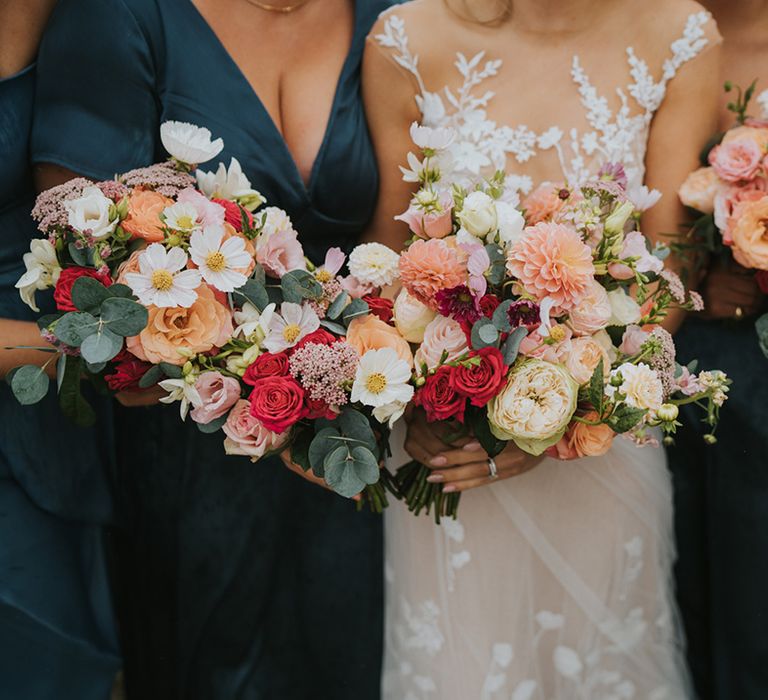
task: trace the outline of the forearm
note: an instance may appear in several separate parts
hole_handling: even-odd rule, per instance
[[[52,347],[41,338],[40,331],[34,322],[0,319],[0,378],[4,378],[11,369],[26,364],[33,364],[39,366],[47,365],[46,370],[51,376],[55,376],[56,366],[56,357],[53,353],[34,350],[28,348]]]

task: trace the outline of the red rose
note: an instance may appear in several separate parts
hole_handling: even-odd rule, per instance
[[[111,285],[112,281],[108,273],[103,273],[93,268],[81,267],[77,266],[63,269],[60,274],[59,278],[54,291],[54,299],[59,310],[68,312],[77,310],[71,300],[72,287],[76,280],[82,277],[90,277],[96,279],[106,287]]]
[[[393,317],[393,302],[391,299],[387,299],[377,296],[367,295],[362,298],[369,306],[370,313],[375,315],[381,320],[386,323],[390,323]]]
[[[248,385],[255,386],[260,381],[268,377],[281,376],[285,376],[289,375],[289,359],[287,354],[283,352],[275,354],[267,352],[259,355],[253,363],[248,366],[242,380]]]
[[[139,382],[142,377],[152,366],[151,364],[140,360],[130,353],[123,349],[112,361],[114,365],[111,373],[103,376],[110,390],[117,392],[127,390],[138,388]]]
[[[493,314],[500,304],[500,301],[496,295],[488,293],[482,297],[479,302],[481,314],[486,317],[490,318]]]
[[[426,413],[428,422],[432,422],[454,418],[463,423],[466,404],[466,399],[455,390],[452,378],[455,368],[448,365],[441,365],[434,374],[427,377],[426,382],[416,394],[414,400],[416,404],[422,406]]]
[[[312,399],[307,396],[305,402],[307,410],[306,418],[310,420],[315,420],[320,418],[324,418],[331,420],[337,417],[337,415],[331,408],[328,403],[321,399]]]
[[[292,355],[292,353],[308,344],[332,345],[342,339],[321,328],[320,328],[307,335],[294,345],[289,351]]]
[[[469,366],[459,365],[452,374],[453,388],[460,394],[470,399],[471,405],[480,407],[485,406],[501,389],[505,384],[508,367],[504,363],[502,354],[496,347],[487,347],[471,353],[470,358],[479,358],[479,361]]]
[[[223,207],[225,211],[225,221],[231,225],[237,232],[242,232],[243,228],[242,221],[242,212],[244,211],[250,226],[253,227],[253,218],[250,212],[239,207],[234,201],[216,198],[211,200]]]
[[[288,430],[297,422],[307,415],[304,390],[292,376],[271,376],[263,379],[254,388],[249,398],[251,415],[257,419],[265,428],[279,434]]]
[[[768,271],[762,270],[756,271],[756,279],[758,284],[760,288],[763,293],[768,294]]]

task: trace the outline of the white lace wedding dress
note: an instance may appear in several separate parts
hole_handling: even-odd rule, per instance
[[[617,439],[607,456],[570,462],[548,459],[524,475],[468,492],[462,497],[458,520],[444,520],[440,527],[427,517],[415,518],[398,504],[386,515],[386,645],[383,690],[386,700],[676,700],[691,697],[683,656],[683,642],[671,592],[671,569],[674,557],[671,486],[663,450]],[[495,96],[486,83],[504,76],[502,62],[480,54],[470,58],[454,51],[457,81],[450,90],[427,84],[405,20],[407,6],[386,13],[373,40],[411,77],[424,124],[449,125],[457,130],[451,177],[469,181],[496,168],[512,169],[547,152],[556,152],[563,178],[575,183],[590,175],[599,161],[623,162],[632,187],[642,185],[649,126],[675,73],[709,44],[704,28],[711,16],[701,11],[690,16],[655,81],[648,65],[629,48],[625,55],[631,82],[618,92],[620,107],[614,112],[591,83],[578,58],[573,59],[571,74],[584,125],[578,129],[563,124],[538,133],[524,126],[503,126],[487,116]],[[516,182],[524,192],[532,183],[523,176]],[[394,456],[395,464],[407,461],[402,453]]]

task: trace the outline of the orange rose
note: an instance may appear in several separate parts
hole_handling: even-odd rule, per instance
[[[569,427],[565,435],[556,446],[558,458],[569,459],[600,456],[606,454],[610,448],[615,434],[613,430],[605,424],[591,425],[575,421]],[[597,420],[597,412],[591,411],[582,417],[587,420],[592,421]]]
[[[768,269],[768,195],[756,201],[747,201],[738,205],[733,215],[734,224],[731,230],[733,241],[732,249],[734,257],[738,263],[745,267],[764,270]]]
[[[400,358],[408,362],[409,366],[413,367],[413,356],[408,342],[400,335],[396,329],[380,320],[377,316],[371,314],[367,316],[355,318],[349,325],[346,338],[348,343],[354,347],[361,356],[369,350],[389,347],[395,350]]]
[[[142,238],[151,242],[161,242],[163,238],[163,223],[159,216],[167,206],[174,204],[173,200],[158,193],[150,190],[136,189],[129,197],[128,215],[121,223],[122,228],[136,238]]]
[[[177,307],[165,308],[149,307],[149,317],[147,326],[139,335],[127,339],[127,349],[140,359],[155,363],[166,362],[176,365],[183,365],[190,355],[207,352],[216,347],[221,347],[234,334],[230,310],[217,300],[213,292],[207,285],[203,284],[197,289],[198,297],[190,308]]]

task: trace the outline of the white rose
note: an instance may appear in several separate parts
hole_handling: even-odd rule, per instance
[[[81,234],[86,234],[96,240],[104,238],[113,232],[118,222],[117,213],[113,201],[106,197],[97,186],[86,187],[81,197],[65,202],[65,207],[68,214],[68,225]]]
[[[525,228],[525,221],[523,216],[519,210],[510,203],[499,201],[495,205],[498,221],[498,227],[499,243],[505,247],[509,247],[515,243],[523,237]]]
[[[376,287],[382,287],[393,283],[399,273],[399,254],[381,243],[367,243],[356,246],[352,251],[348,260],[348,268],[351,275],[364,284]]]
[[[39,312],[35,299],[35,292],[55,286],[58,280],[61,270],[57,260],[54,246],[46,239],[33,239],[30,244],[30,252],[24,254],[23,259],[26,271],[15,284],[23,301],[34,311]]]
[[[394,323],[399,333],[410,343],[419,343],[423,342],[426,326],[436,317],[436,312],[409,295],[406,290],[402,289],[396,298],[393,307]]]
[[[189,165],[196,165],[210,160],[218,155],[222,150],[224,146],[222,138],[211,141],[211,132],[207,129],[189,123],[176,121],[166,121],[161,126],[160,131],[161,141],[166,151],[179,162]]]
[[[611,308],[611,318],[608,325],[622,326],[626,326],[638,323],[642,316],[640,307],[635,300],[622,289],[620,288],[607,293]]]
[[[490,196],[480,191],[476,191],[469,194],[465,199],[461,210],[457,215],[461,224],[468,232],[477,237],[482,238],[496,230],[498,221],[496,205]]]
[[[636,365],[629,363],[624,363],[611,373],[612,378],[620,374],[623,380],[619,387],[614,387],[612,383],[606,386],[606,393],[612,398],[618,390],[626,396],[626,404],[635,408],[644,409],[653,412],[657,411],[664,402],[664,391],[662,383],[656,372],[650,367],[642,362]]]
[[[488,405],[488,417],[492,433],[501,440],[512,440],[521,449],[533,455],[541,454],[549,447],[557,443],[564,434],[577,406],[578,384],[563,366],[534,358],[529,358],[516,364],[509,373],[506,386]]]
[[[253,211],[266,201],[260,193],[252,188],[250,182],[243,172],[239,161],[233,157],[227,170],[222,162],[215,173],[197,170],[196,175],[199,188],[208,198],[217,198],[237,201],[248,210]]]

